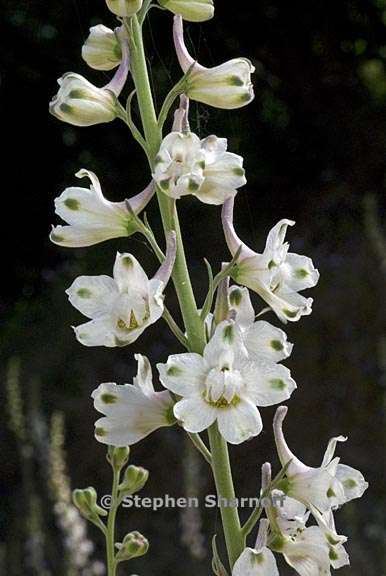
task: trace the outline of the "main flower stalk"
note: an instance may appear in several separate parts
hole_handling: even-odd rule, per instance
[[[194,295],[186,261],[184,247],[179,224],[178,215],[174,200],[158,189],[157,194],[159,206],[165,234],[172,230],[176,232],[177,246],[177,253],[172,277],[178,298],[187,336],[189,351],[202,354],[206,343],[204,323],[200,317]],[[150,169],[154,169],[154,162],[162,141],[162,133],[159,127],[155,110],[149,78],[143,41],[142,27],[136,16],[125,22],[129,35],[132,78],[133,76],[148,154]],[[216,423],[208,430],[212,459],[212,466],[218,497],[230,502],[235,498],[235,494],[227,444],[218,431]],[[222,520],[229,560],[231,568],[244,549],[244,542],[238,512],[236,507],[222,506],[221,510]]]

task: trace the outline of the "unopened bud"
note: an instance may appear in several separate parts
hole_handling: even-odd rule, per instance
[[[115,119],[117,115],[117,107],[115,95],[109,90],[96,87],[79,74],[71,73],[66,73],[58,81],[60,87],[58,93],[52,100],[49,107],[50,113],[59,119],[76,126],[89,126],[101,123],[109,122]]]
[[[107,455],[107,459],[110,464],[112,468],[118,471],[124,467],[128,461],[130,452],[130,448],[128,446],[124,447],[117,447],[109,446]]]
[[[185,20],[193,22],[202,22],[211,19],[214,15],[214,9],[213,0],[159,0],[159,4],[163,7],[180,16]]]
[[[78,489],[74,490],[72,495],[74,504],[80,512],[84,517],[89,519],[98,516],[106,516],[107,512],[97,504],[97,493],[93,487],[89,487],[85,489]]]
[[[106,3],[111,12],[120,17],[130,17],[139,11],[142,7],[143,0],[106,0]]]
[[[101,24],[100,24],[90,28],[90,33],[82,48],[82,57],[89,66],[94,69],[106,71],[116,68],[120,63],[122,59],[122,54],[121,45],[114,31]]]
[[[116,544],[118,551],[116,555],[116,560],[119,562],[128,560],[145,555],[147,553],[149,546],[149,542],[140,532],[135,531],[126,535],[122,543]]]
[[[125,472],[123,480],[118,489],[128,495],[133,494],[141,490],[145,485],[149,477],[149,473],[146,469],[132,465],[129,465]]]

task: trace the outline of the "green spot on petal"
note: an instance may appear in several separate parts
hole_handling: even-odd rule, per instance
[[[95,430],[95,434],[100,437],[102,437],[106,436],[106,432],[104,428],[98,427]]]
[[[223,339],[224,341],[229,343],[230,344],[233,342],[234,338],[234,329],[233,325],[230,324],[225,327],[223,331]]]
[[[124,266],[128,268],[131,268],[133,265],[133,261],[131,257],[129,256],[125,256],[121,258],[121,261]]]
[[[174,409],[174,405],[173,404],[169,406],[165,413],[165,419],[169,426],[170,425],[174,425],[177,421],[176,417],[175,417],[173,409]]]
[[[84,91],[80,89],[74,89],[73,91],[72,89],[68,95],[68,97],[71,99],[81,99],[87,97],[87,93]]]
[[[191,192],[195,192],[196,191],[200,188],[200,184],[198,184],[195,180],[191,179],[190,178],[188,186],[188,190]]]
[[[329,543],[330,544],[334,546],[338,544],[339,544],[339,540],[334,539],[330,534],[327,534],[326,536],[327,540]]]
[[[358,486],[358,484],[354,479],[350,478],[343,481],[343,484],[345,488],[352,489]]]
[[[229,300],[231,305],[235,306],[239,306],[241,304],[242,298],[242,293],[240,289],[234,289],[230,294]]]
[[[336,551],[334,549],[330,548],[329,553],[329,557],[331,561],[335,561],[338,560],[338,555]]]
[[[284,348],[283,344],[278,340],[272,340],[270,343],[271,347],[276,351],[282,351]]]
[[[336,497],[336,494],[332,488],[330,487],[327,491],[327,497],[330,498]]]
[[[59,107],[61,112],[65,113],[66,114],[70,114],[72,112],[72,108],[69,104],[65,103],[61,103]]]
[[[64,201],[64,205],[69,209],[75,211],[79,210],[80,206],[80,202],[77,199],[73,198],[68,198]]]
[[[303,279],[309,275],[308,271],[304,269],[296,269],[294,273],[296,278],[299,279]]]
[[[269,381],[272,389],[282,391],[280,390],[284,390],[286,387],[286,386],[285,382],[281,379],[272,379]]]
[[[244,169],[240,167],[237,167],[233,169],[233,174],[237,176],[243,177],[245,175],[245,171]]]
[[[51,233],[50,236],[51,241],[59,243],[63,242],[64,240],[63,236],[58,235],[54,233]]]
[[[277,266],[277,265],[274,260],[270,260],[270,262],[268,264],[268,269],[270,270],[275,267]]]
[[[86,299],[91,297],[92,295],[92,293],[89,289],[85,288],[79,288],[81,289],[77,290],[77,294],[80,298],[84,298]]]
[[[283,312],[287,317],[291,318],[295,318],[297,316],[297,312],[286,309],[284,309]]]
[[[103,393],[101,396],[101,400],[106,404],[112,404],[116,403],[117,399],[117,396],[113,394],[107,393]]]
[[[168,376],[172,376],[173,377],[181,375],[183,372],[183,370],[177,366],[174,366],[172,365],[168,367],[166,372]]]
[[[228,81],[229,85],[234,86],[242,86],[244,85],[244,81],[239,76],[235,75],[229,77]]]

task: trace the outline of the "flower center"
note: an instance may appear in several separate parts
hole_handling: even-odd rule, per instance
[[[221,370],[214,368],[208,374],[206,378],[205,385],[204,400],[209,404],[217,408],[226,408],[237,405],[240,401],[240,394],[243,384],[241,374],[237,371],[231,371],[225,367]]]

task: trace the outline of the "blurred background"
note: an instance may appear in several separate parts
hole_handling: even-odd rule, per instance
[[[275,0],[253,2],[216,2],[217,17],[209,23],[187,26],[187,42],[200,63],[211,66],[236,56],[250,57],[256,67],[255,81],[256,99],[250,106],[232,113],[192,104],[192,128],[202,137],[212,133],[229,138],[231,150],[244,156],[249,184],[239,193],[235,218],[240,237],[261,252],[267,232],[281,217],[294,219],[298,224],[288,232],[293,252],[310,255],[321,272],[320,284],[311,293],[315,300],[313,314],[286,329],[295,347],[288,364],[299,386],[291,401],[286,434],[297,455],[311,465],[319,465],[329,437],[339,434],[349,435],[349,442],[338,448],[343,461],[361,470],[371,485],[363,500],[349,503],[337,515],[338,533],[348,534],[352,567],[341,569],[341,575],[386,574],[385,402],[386,382],[386,341],[385,310],[386,249],[384,224],[386,125],[386,0],[329,0],[291,3]],[[122,239],[82,250],[68,250],[49,244],[50,225],[57,222],[53,202],[65,187],[77,182],[73,174],[83,167],[98,173],[106,197],[117,202],[140,191],[150,178],[144,156],[121,122],[82,129],[63,124],[47,114],[48,101],[57,90],[56,79],[69,70],[80,73],[101,87],[108,76],[87,68],[79,53],[91,25],[116,26],[103,1],[2,1],[1,82],[3,193],[1,312],[1,387],[0,572],[12,576],[83,576],[103,574],[103,543],[97,530],[84,524],[70,504],[70,489],[94,485],[101,495],[110,492],[110,471],[105,459],[105,449],[93,439],[94,410],[89,396],[100,381],[130,382],[135,370],[132,353],[145,352],[155,363],[180,350],[160,320],[131,347],[113,350],[85,348],[76,342],[70,326],[84,321],[68,302],[64,291],[79,274],[111,274],[115,251],[133,251],[150,274],[157,267],[154,257],[141,238]],[[150,554],[126,567],[126,573],[204,575],[210,573],[209,539],[221,529],[217,510],[167,510],[161,512],[123,511],[119,518],[119,532],[139,529],[151,540]],[[160,430],[132,449],[131,462],[150,469],[150,481],[141,495],[203,495],[214,492],[207,466],[187,444],[180,429]],[[218,211],[189,197],[178,203],[197,300],[203,301],[207,282],[203,257],[208,258],[216,269],[227,256]],[[180,75],[171,44],[171,15],[154,9],[145,30],[157,106]],[[255,496],[259,488],[259,465],[268,459],[278,471],[271,429],[273,409],[263,410],[265,430],[256,440],[231,449],[238,495]],[[157,235],[161,230],[155,202],[148,210],[148,217]],[[175,310],[174,291],[168,290],[168,304]]]

